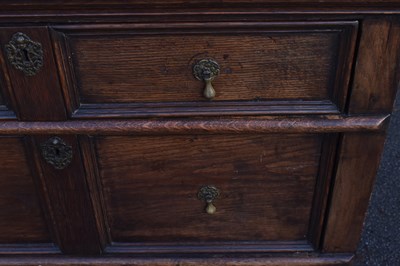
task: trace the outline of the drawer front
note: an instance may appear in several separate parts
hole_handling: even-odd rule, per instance
[[[156,242],[209,241],[290,241],[305,240],[307,236],[313,197],[318,172],[321,148],[322,135],[289,135],[285,136],[271,135],[192,135],[188,136],[171,136],[167,138],[159,136],[115,137],[96,137],[99,170],[103,191],[106,213],[112,242],[141,242],[152,243]],[[207,213],[208,204],[199,194],[200,190],[207,185],[215,187],[220,193],[211,203],[217,208],[214,214]]]
[[[0,253],[3,253],[3,245],[14,244],[24,244],[47,243],[52,243],[39,201],[32,175],[23,146],[22,140],[18,138],[4,137],[0,139],[0,197]],[[28,244],[24,252],[35,247],[32,244],[29,248]]]
[[[91,113],[95,112],[94,108],[116,108],[123,105],[128,112],[130,108],[169,107],[169,110],[203,106],[223,109],[228,103],[241,106],[245,102],[257,105],[272,101],[285,101],[286,106],[299,104],[299,100],[303,101],[316,101],[320,104],[330,102],[340,106],[344,103],[350,62],[352,57],[352,43],[355,36],[357,22],[319,23],[224,23],[132,25],[88,25],[55,27],[55,35],[61,48],[60,60],[66,68],[61,70],[67,72],[67,90],[77,106],[88,109],[92,103]],[[204,59],[211,59],[219,65],[219,74],[212,71],[216,76],[211,75],[211,84],[216,92],[210,104],[210,96],[204,97],[206,81],[197,79],[205,78],[208,72],[199,78],[194,73],[194,68]]]

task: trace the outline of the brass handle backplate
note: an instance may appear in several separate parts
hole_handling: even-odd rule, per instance
[[[43,65],[43,53],[42,46],[40,43],[32,41],[28,36],[20,32],[16,32],[12,37],[11,41],[6,45],[5,44],[5,49],[7,54],[7,58],[12,65],[17,69],[21,71],[28,76],[33,76],[37,74]]]
[[[42,155],[46,162],[52,165],[56,169],[63,169],[71,163],[72,159],[72,147],[64,142],[61,138],[57,137],[52,137],[45,142],[41,144],[41,151]]]
[[[195,64],[193,68],[193,74],[195,77],[197,79],[205,82],[205,87],[203,93],[204,97],[208,99],[211,99],[215,97],[216,93],[216,92],[212,84],[212,81],[219,75],[220,69],[220,68],[217,62],[211,59],[203,59]]]
[[[214,214],[216,211],[216,207],[214,206],[213,201],[218,198],[220,193],[218,189],[214,186],[210,185],[205,186],[201,187],[198,193],[198,198],[201,200],[205,201],[207,205],[205,209],[208,214]]]

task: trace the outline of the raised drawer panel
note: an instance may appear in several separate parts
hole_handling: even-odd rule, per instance
[[[63,63],[67,77],[66,86],[77,108],[81,104],[81,108],[98,108],[106,108],[103,104],[125,104],[127,110],[126,104],[130,103],[132,108],[147,107],[151,110],[151,103],[158,103],[157,108],[168,107],[170,112],[180,107],[171,103],[186,103],[185,107],[199,108],[198,103],[215,108],[224,102],[251,102],[257,105],[263,102],[284,100],[295,105],[296,101],[316,101],[341,106],[345,99],[350,62],[353,54],[352,44],[356,31],[357,22],[293,23],[205,23],[151,25],[130,24],[122,25],[96,25],[64,26],[54,27],[61,49],[60,59]],[[193,73],[193,66],[203,59],[212,59],[219,64],[220,73],[212,82],[216,92],[212,106],[203,94],[205,83],[196,79]],[[107,108],[115,109],[119,105],[115,105]]]
[[[314,191],[319,165],[322,137],[318,135],[191,135],[189,136],[174,136],[100,137],[96,139],[100,177],[102,182],[105,206],[112,242],[203,241],[281,241],[306,240]],[[198,199],[199,188],[206,185],[214,185],[221,193],[214,203],[218,211],[211,215],[205,212],[206,203]]]
[[[121,102],[194,101],[202,100],[202,83],[193,78],[191,68],[195,60],[211,57],[220,64],[221,74],[213,83],[217,93],[215,100],[244,100],[289,98],[318,99],[326,99],[332,87],[332,69],[336,55],[334,47],[337,46],[337,34],[272,34],[261,36],[245,34],[237,36],[190,35],[190,33],[167,36],[124,36],[112,37],[108,36],[84,37],[80,36],[72,39],[71,48],[76,68],[79,88],[84,102]]]
[[[31,171],[28,165],[27,158],[23,146],[22,140],[18,138],[4,137],[0,139],[0,211],[0,253],[1,251],[1,244],[47,243],[51,242],[49,232],[43,216],[43,214],[33,180]]]

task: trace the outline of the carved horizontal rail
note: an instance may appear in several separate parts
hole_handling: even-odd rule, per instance
[[[341,116],[325,117],[310,117],[294,118],[274,117],[245,119],[241,118],[231,119],[172,119],[146,120],[142,119],[132,120],[75,120],[55,122],[32,122],[4,121],[0,122],[0,135],[48,134],[88,134],[92,135],[113,134],[139,134],[144,133],[148,134],[153,133],[158,134],[201,133],[298,133],[319,133],[342,132],[377,131],[385,130],[389,115],[382,116],[368,116],[346,117]]]
[[[312,7],[316,8],[321,7],[328,7],[332,8],[336,6],[343,8],[380,8],[391,8],[398,7],[399,5],[398,1],[394,0],[353,0],[349,1],[335,0],[318,1],[310,0],[271,0],[267,1],[263,0],[254,0],[250,1],[246,0],[241,1],[237,0],[211,1],[191,1],[187,2],[180,0],[171,0],[167,1],[157,0],[150,1],[146,0],[141,0],[109,1],[105,0],[99,1],[87,1],[75,0],[56,2],[40,0],[35,1],[23,0],[16,1],[8,0],[3,0],[4,4],[4,8],[11,9],[19,8],[30,9],[54,9],[58,10],[67,9],[77,9],[82,8],[82,3],[85,3],[85,7],[95,9],[99,9],[101,8],[109,10],[112,8],[137,8],[152,7],[156,8],[177,7],[192,7],[196,8],[203,7],[236,7],[245,7],[252,3],[258,7],[262,7],[290,9],[298,9],[308,7]]]

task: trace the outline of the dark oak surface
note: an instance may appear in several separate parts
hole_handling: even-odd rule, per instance
[[[374,19],[364,22],[363,29],[357,62],[351,99],[349,106],[349,113],[353,114],[380,113],[386,113],[391,112],[396,93],[400,79],[400,69],[399,65],[400,59],[400,17],[390,17],[384,20],[380,20]]]
[[[385,132],[399,80],[399,25],[400,1],[283,0],[161,1],[77,1],[14,1],[4,0],[0,10],[0,91],[0,159],[5,164],[0,164],[0,253],[14,256],[1,256],[0,265],[332,265],[348,265],[357,243],[385,136]],[[18,30],[43,44],[45,56],[44,68],[36,76],[26,77],[7,63],[3,47]],[[202,84],[191,76],[191,62],[204,55],[215,57],[222,67],[222,74],[215,81],[217,96],[214,102],[205,101],[201,96]],[[73,149],[73,161],[67,169],[57,171],[44,161],[39,145],[54,135],[60,135]],[[205,204],[196,199],[196,191],[205,182],[221,187],[221,197],[215,201],[217,212],[213,217],[204,213]],[[48,254],[34,258],[15,254]],[[60,256],[53,253],[80,255],[74,258]],[[178,258],[177,253],[186,253]]]
[[[307,233],[312,198],[319,161],[321,140],[317,135],[300,136],[252,135],[248,136],[226,135],[152,137],[113,137],[97,138],[96,142],[99,166],[110,227],[111,238],[113,242],[220,240],[297,240],[304,239]],[[205,203],[197,199],[198,190],[205,185],[215,185],[220,191],[221,195],[215,202],[218,211],[213,215],[205,214]]]
[[[113,1],[107,0],[93,1],[89,1],[76,0],[72,1],[60,0],[50,2],[46,1],[37,1],[33,2],[28,0],[15,1],[7,0],[3,2],[7,9],[11,9],[42,10],[50,9],[57,10],[67,10],[69,9],[78,10],[83,8],[89,10],[93,8],[112,8],[116,9],[120,8],[145,8],[154,7],[158,8],[167,7],[205,8],[206,7],[211,8],[216,7],[220,8],[227,7],[252,7],[281,8],[286,9],[307,8],[311,7],[316,8],[345,9],[349,10],[362,8],[369,9],[382,10],[387,9],[392,10],[400,7],[399,1],[393,0],[352,0],[348,1],[340,0],[314,1],[316,0],[229,0],[213,1],[191,0],[170,0],[166,1],[158,0],[154,1],[146,0]]]
[[[99,254],[102,248],[97,231],[94,214],[92,209],[84,172],[82,159],[80,155],[78,143],[75,136],[62,136],[63,140],[72,147],[73,155],[71,165],[64,169],[56,169],[42,158],[40,150],[40,145],[46,141],[50,136],[37,136],[34,138],[30,138],[28,148],[32,152],[31,158],[36,167],[38,183],[40,184],[40,189],[46,198],[45,207],[51,220],[56,241],[61,250],[66,254]]]
[[[339,142],[340,134],[325,134],[323,144],[321,151],[321,154],[319,171],[314,193],[313,205],[313,209],[310,220],[308,239],[312,243],[314,248],[321,249],[323,237],[325,232],[324,224],[325,226],[325,217],[328,212],[327,204],[329,201],[329,193],[332,181],[334,179],[335,163],[337,156],[337,149]]]
[[[263,23],[220,23],[108,25],[101,26],[81,25],[77,27],[56,27],[61,31],[65,30],[66,45],[64,58],[68,58],[71,69],[70,93],[76,93],[82,103],[149,102],[207,101],[202,95],[204,83],[193,78],[193,65],[201,59],[212,58],[220,64],[221,73],[213,82],[217,94],[213,101],[240,100],[266,100],[277,99],[330,100],[337,102],[336,95],[345,95],[346,92],[339,92],[334,80],[342,81],[349,72],[339,73],[352,57],[350,44],[343,40],[352,39],[350,30],[356,26],[357,22],[324,22],[323,24],[313,23],[293,23],[289,24]],[[347,52],[341,53],[341,48]]]
[[[51,238],[47,227],[39,200],[39,196],[36,191],[34,182],[24,149],[23,141],[21,138],[1,137],[0,142],[0,211],[0,253],[2,248],[2,244],[43,243],[52,243]]]
[[[320,266],[347,265],[351,259],[351,255],[346,254],[337,256],[327,255],[323,255],[317,256],[313,255],[307,256],[273,257],[259,258],[228,258],[186,258],[182,257],[166,258],[144,258],[110,257],[102,258],[84,257],[80,258],[66,257],[55,258],[47,257],[32,257],[8,258],[6,257],[0,258],[0,265],[20,265],[27,266],[48,265],[61,265],[65,266],[82,265],[107,266],[127,265],[140,266],[175,266],[179,265],[196,266],[274,266],[290,265],[297,266]]]
[[[316,132],[321,133],[344,132],[371,131],[383,131],[387,126],[389,118],[388,114],[378,116],[365,116],[351,117],[335,116],[299,117],[295,118],[273,117],[241,118],[221,119],[190,119],[184,118],[180,119],[120,120],[83,120],[59,122],[17,122],[19,121],[0,122],[0,135],[21,134],[88,134],[95,135],[108,134],[112,135],[129,134],[150,134],[193,133],[247,133],[251,132],[256,133],[309,133]]]
[[[110,103],[88,104],[80,104],[78,109],[70,116],[75,119],[91,119],[114,118],[137,118],[172,117],[183,117],[214,116],[271,115],[314,115],[341,114],[337,106],[329,100],[305,100],[291,100],[255,101],[202,101],[198,102],[187,102],[139,103]]]
[[[343,135],[337,167],[330,206],[331,209],[327,220],[323,251],[331,252],[343,252],[355,250],[359,241],[365,213],[379,163],[384,143],[384,134],[350,134]],[[389,18],[382,21],[372,20],[365,23],[365,27],[361,37],[361,44],[352,93],[349,106],[349,112],[355,114],[389,112],[392,108],[399,79],[398,73],[399,67],[399,61],[398,54],[400,41],[398,37],[400,28],[398,18]]]
[[[50,38],[47,27],[30,27],[21,29],[17,27],[8,27],[6,28],[0,28],[0,44],[3,48],[10,40],[15,33],[22,31],[30,37],[35,42],[40,41],[43,51],[43,67],[35,76],[31,77],[24,75],[22,71],[15,69],[8,61],[4,52],[2,56],[0,52],[0,64],[2,67],[5,83],[10,94],[13,97],[17,107],[16,111],[20,120],[34,120],[38,121],[48,120],[46,121],[62,120],[66,117],[64,105],[54,59]],[[34,112],[32,109],[34,106]]]
[[[359,241],[365,213],[379,162],[385,137],[381,134],[346,134],[343,138],[339,158],[331,202],[330,209],[325,232],[323,248],[324,252],[351,252],[356,249]]]
[[[265,36],[238,35],[226,36],[211,36],[207,33],[193,36],[189,33],[182,36],[135,36],[131,38],[125,36],[113,38],[108,36],[91,38],[80,37],[74,38],[70,37],[74,61],[79,79],[78,85],[83,103],[111,102],[170,101],[197,101],[204,100],[202,94],[204,84],[193,77],[192,68],[196,61],[207,58],[215,59],[220,64],[221,73],[213,83],[217,93],[215,100],[231,100],[284,99],[326,99],[331,88],[331,69],[334,65],[335,53],[335,34],[319,36],[315,34],[302,36],[276,36],[272,33]],[[98,43],[103,43],[99,48]]]

